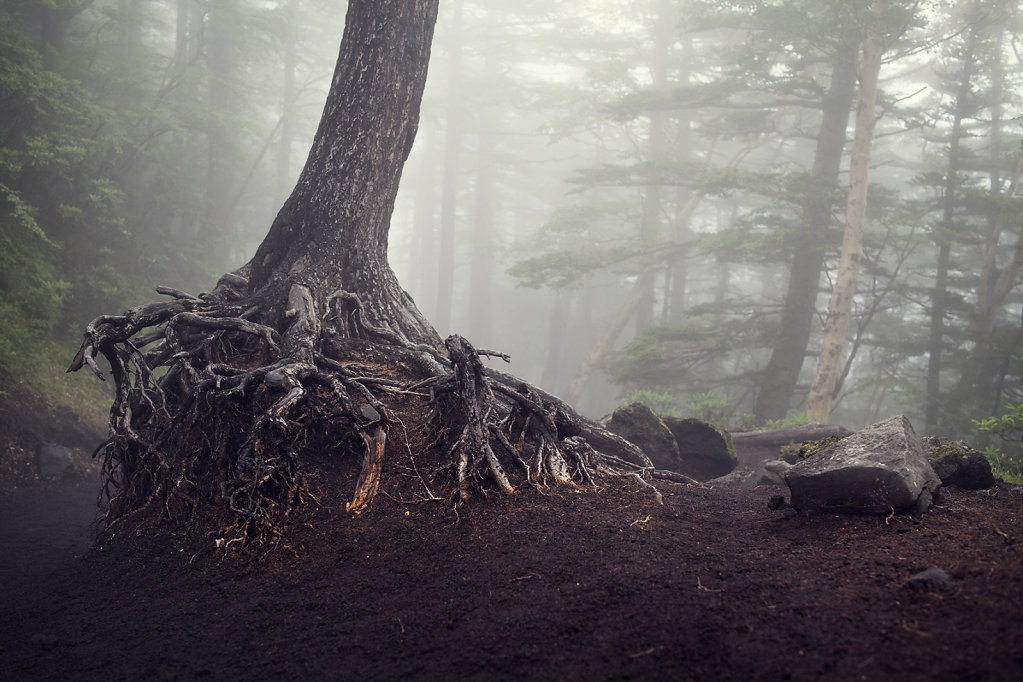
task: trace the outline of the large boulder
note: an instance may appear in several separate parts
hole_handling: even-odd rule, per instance
[[[648,407],[641,403],[635,402],[616,409],[606,425],[609,430],[638,446],[650,459],[656,468],[674,471],[681,471],[682,462],[679,452],[679,448],[672,433],[660,418]]]
[[[695,418],[682,419],[669,417],[662,420],[671,432],[677,445],[681,460],[680,468],[675,470],[701,481],[704,481],[726,475],[737,467],[738,461],[731,437],[728,433],[709,423]]]
[[[947,438],[927,437],[922,440],[928,452],[931,465],[943,485],[973,490],[987,489],[995,485],[995,479],[989,462],[985,456],[962,441],[953,441]]]
[[[940,484],[940,480],[930,465],[923,445],[905,416],[899,415],[870,426],[843,439],[795,465],[785,473],[785,480],[791,490],[791,506],[802,512],[850,512],[883,513],[910,511],[921,513],[930,507],[932,493]]]

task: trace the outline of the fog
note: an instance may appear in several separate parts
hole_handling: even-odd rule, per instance
[[[477,346],[511,354],[511,371],[599,416],[636,397],[662,412],[708,418],[736,429],[800,419],[814,375],[845,228],[860,39],[871,20],[885,39],[860,267],[831,421],[856,428],[901,411],[926,431],[968,438],[976,420],[1023,400],[1023,298],[1020,287],[1023,247],[1019,190],[1021,125],[1018,1],[896,3],[880,18],[863,2],[714,3],[685,0],[443,1],[418,136],[404,171],[390,231],[389,259],[400,280],[442,335],[459,332]],[[344,20],[344,3],[311,0],[192,2],[118,0],[64,11],[55,27],[15,8],[2,11],[9,61],[60,74],[83,92],[71,98],[7,79],[7,92],[36,101],[36,124],[23,122],[29,111],[5,103],[4,187],[12,207],[24,203],[57,252],[31,242],[32,227],[9,208],[2,235],[31,273],[5,262],[5,279],[60,285],[4,284],[10,300],[54,300],[48,333],[65,334],[101,311],[136,302],[138,287],[162,283],[201,291],[252,255],[301,170],[329,83]]]

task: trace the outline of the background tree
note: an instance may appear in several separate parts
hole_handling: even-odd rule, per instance
[[[866,19],[858,73],[859,89],[857,99],[854,139],[850,155],[849,184],[845,223],[839,264],[830,300],[816,373],[807,400],[807,415],[812,423],[827,423],[837,383],[843,348],[848,336],[860,262],[863,256],[863,241],[867,208],[870,152],[877,118],[876,106],[879,75],[886,44],[901,31],[891,32],[887,27],[892,24],[891,6],[886,3],[874,3]]]

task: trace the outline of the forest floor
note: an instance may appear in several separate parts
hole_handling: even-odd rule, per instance
[[[1023,680],[1023,492],[1003,485],[989,491],[945,491],[936,507],[921,517],[805,516],[766,508],[779,489],[700,488],[662,484],[663,505],[635,485],[616,484],[596,492],[565,489],[546,495],[530,490],[452,508],[443,502],[402,503],[384,496],[370,513],[355,518],[343,512],[342,496],[323,493],[320,509],[291,530],[289,545],[259,559],[216,552],[214,537],[165,529],[91,547],[98,479],[91,475],[77,481],[37,482],[0,493],[0,679],[9,680],[407,680]],[[942,567],[954,580],[947,588],[911,588],[908,578],[930,567]]]

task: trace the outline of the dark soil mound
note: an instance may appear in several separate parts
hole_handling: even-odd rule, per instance
[[[663,506],[637,488],[497,496],[452,510],[448,504],[383,502],[371,513],[352,519],[330,500],[291,534],[291,545],[257,561],[212,551],[215,538],[168,532],[123,538],[77,559],[84,548],[96,482],[25,489],[0,501],[0,574],[4,606],[0,631],[1,678],[15,680],[369,679],[506,680],[559,679],[909,680],[1020,679],[1023,668],[1023,495],[1004,486],[988,491],[946,491],[940,505],[922,517],[803,516],[766,509],[774,490],[702,489],[662,484]],[[953,588],[913,589],[908,579],[931,566],[948,571]]]

